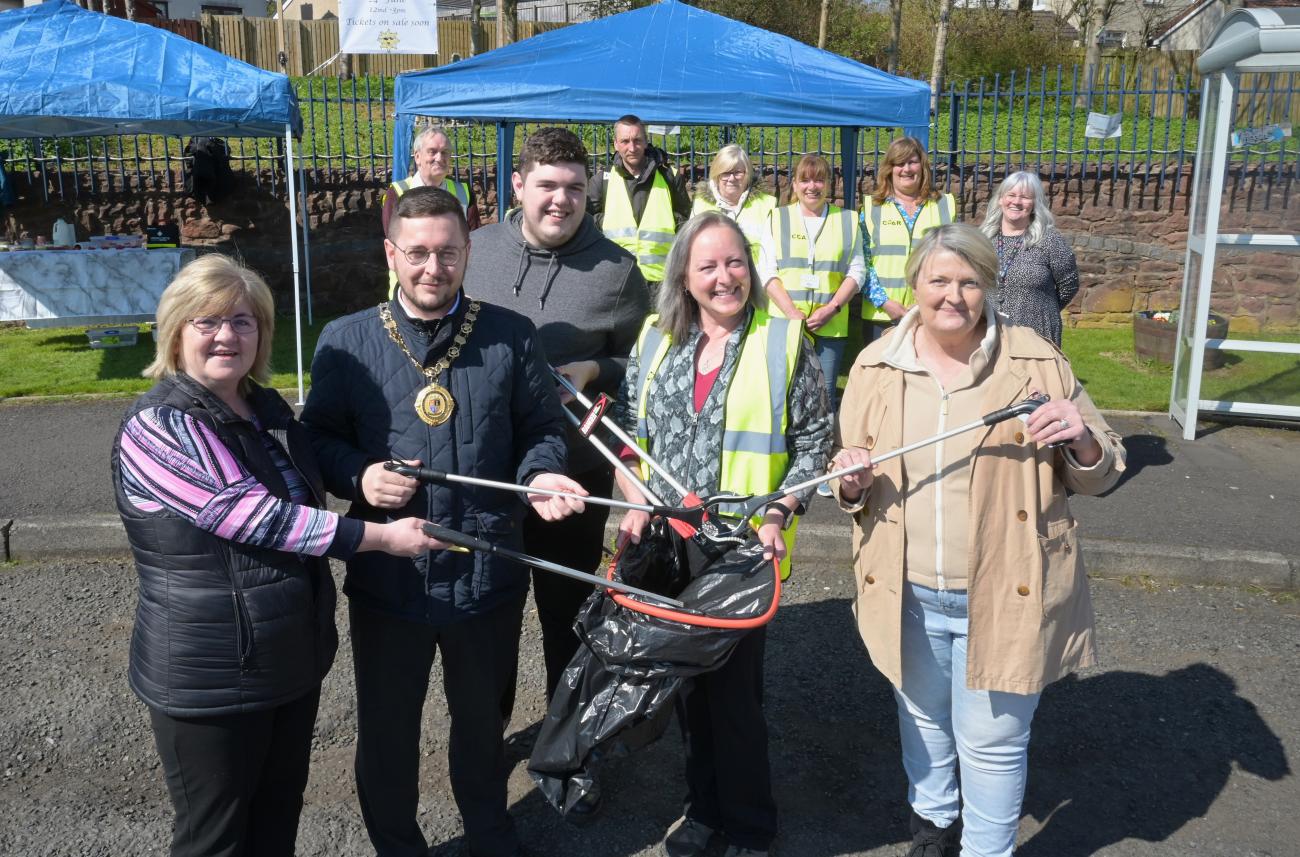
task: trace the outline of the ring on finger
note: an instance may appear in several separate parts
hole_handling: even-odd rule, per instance
[[[1069,428],[1070,424],[1069,420],[1066,418],[1062,418],[1060,421],[1060,426],[1061,430],[1065,430]]]

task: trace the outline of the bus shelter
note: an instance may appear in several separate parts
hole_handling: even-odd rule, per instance
[[[1300,71],[1300,8],[1237,8],[1222,21],[1197,62],[1203,81],[1199,136],[1180,309],[1175,322],[1177,339],[1169,414],[1182,426],[1184,439],[1194,439],[1198,417],[1206,413],[1300,420],[1300,407],[1281,384],[1258,383],[1241,389],[1216,389],[1207,399],[1207,351],[1236,352],[1238,361],[1256,354],[1300,355],[1300,343],[1233,337],[1231,332],[1209,336],[1213,310],[1235,308],[1242,319],[1263,317],[1264,325],[1295,326],[1295,304],[1281,301],[1300,289],[1300,152],[1300,100],[1294,82]]]

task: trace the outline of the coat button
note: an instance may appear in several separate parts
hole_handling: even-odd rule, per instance
[[[875,440],[873,435],[867,435],[865,442],[865,447],[869,450],[874,448],[874,444]]]
[[[1017,444],[1023,444],[1025,440],[1023,432],[1017,431],[1014,436],[1014,439]]]
[[[1022,596],[1028,596],[1030,592],[1029,587],[1026,585],[1022,584],[1017,587],[1017,593]]]
[[[874,584],[875,580],[873,575],[868,574],[865,578],[865,582],[868,584]]]
[[[1021,522],[1025,522],[1028,518],[1028,513],[1024,510],[1019,510],[1016,514],[1017,519]]]
[[[1065,554],[1069,555],[1072,551],[1071,545],[1067,543],[1064,545],[1063,550]]]

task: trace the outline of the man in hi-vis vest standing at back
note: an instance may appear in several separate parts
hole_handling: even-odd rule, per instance
[[[381,218],[384,235],[388,234],[389,222],[401,196],[412,188],[425,186],[444,189],[456,198],[465,213],[469,228],[472,232],[481,225],[480,216],[473,193],[468,182],[460,182],[450,177],[452,151],[449,136],[441,126],[428,126],[418,134],[412,145],[415,171],[405,179],[391,183],[383,194]],[[397,281],[394,273],[389,270],[389,300],[393,299]]]
[[[681,179],[669,168],[666,152],[649,145],[645,124],[638,117],[628,114],[617,120],[614,127],[616,156],[610,170],[594,174],[588,189],[588,210],[595,217],[605,236],[633,254],[651,290],[652,300],[664,275],[664,265],[678,227],[690,217],[691,201]]]

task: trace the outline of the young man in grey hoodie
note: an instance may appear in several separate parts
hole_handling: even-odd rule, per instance
[[[628,356],[649,311],[649,290],[633,256],[605,237],[585,210],[588,154],[580,138],[564,128],[550,127],[532,133],[521,148],[518,171],[513,175],[514,192],[520,204],[502,222],[480,228],[473,234],[473,258],[463,282],[468,295],[524,314],[536,325],[547,360],[589,395],[618,392]],[[549,572],[533,570],[533,588],[543,634],[548,702],[579,642],[571,627],[577,611],[593,587]],[[590,573],[600,567],[608,508],[589,504],[585,512],[552,525],[529,513],[522,533],[528,554]],[[568,475],[596,496],[610,496],[613,484],[612,469],[590,444],[570,427]]]

